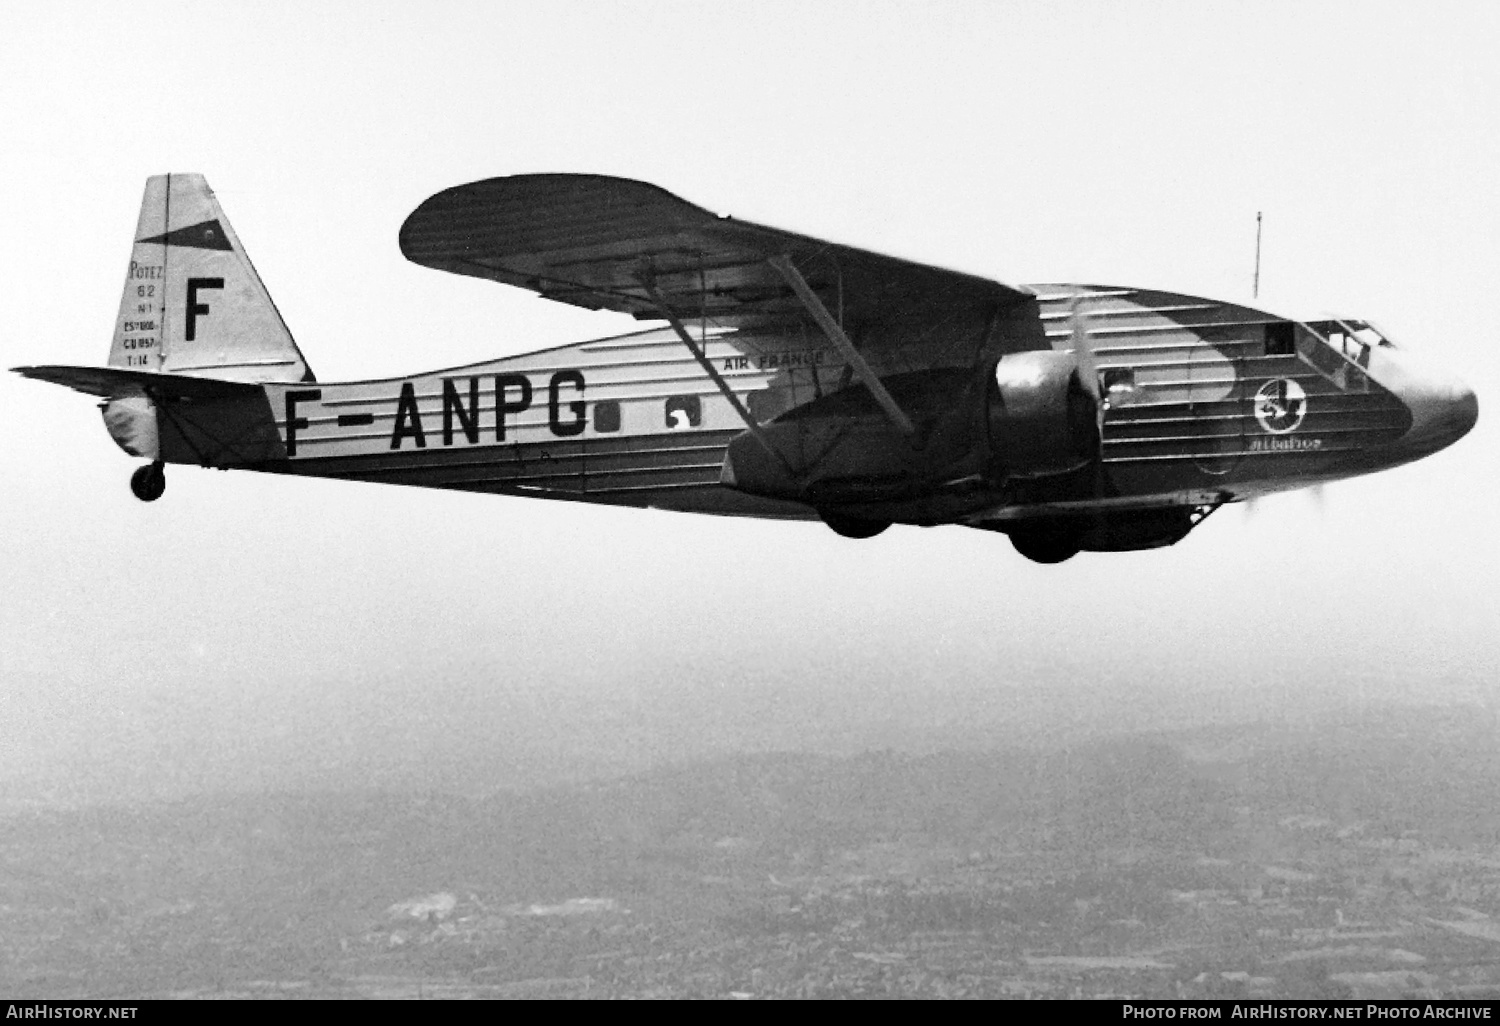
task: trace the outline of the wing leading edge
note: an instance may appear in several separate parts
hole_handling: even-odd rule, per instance
[[[788,257],[829,309],[838,313],[852,336],[865,335],[865,328],[924,319],[989,318],[1030,298],[1028,289],[716,215],[650,184],[596,175],[534,174],[490,179],[450,188],[429,198],[408,217],[399,234],[404,256],[427,267],[503,282],[570,305],[628,313],[640,319],[665,319],[664,305],[682,321],[703,319],[725,327],[759,327],[808,321],[806,308],[769,260]]]

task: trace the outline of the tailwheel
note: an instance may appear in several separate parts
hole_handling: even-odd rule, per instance
[[[855,539],[863,539],[876,536],[890,526],[889,521],[867,520],[823,512],[819,514],[824,523],[833,531],[843,537]]]
[[[159,460],[147,465],[137,468],[133,473],[130,480],[130,487],[133,494],[143,502],[153,502],[163,494],[165,487],[164,464]]]
[[[1028,528],[1014,528],[1009,532],[1011,541],[1017,552],[1032,561],[1044,564],[1054,564],[1063,562],[1080,552],[1080,540],[1078,532],[1049,527],[1032,527]]]

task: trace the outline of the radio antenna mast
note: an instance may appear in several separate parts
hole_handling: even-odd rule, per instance
[[[1258,298],[1258,292],[1260,273],[1261,256],[1262,212],[1257,211],[1257,222],[1254,273],[1252,291],[1252,298]]]

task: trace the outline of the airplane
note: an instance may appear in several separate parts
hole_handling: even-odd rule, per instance
[[[959,525],[1004,533],[1023,557],[1054,564],[1078,554],[1172,546],[1223,504],[1395,467],[1448,447],[1476,423],[1477,398],[1463,383],[1421,363],[1368,321],[1338,318],[1300,322],[1247,306],[1150,289],[1078,284],[1010,285],[717,215],[644,182],[585,174],[528,174],[477,181],[433,194],[407,218],[398,236],[402,254],[419,265],[516,286],[562,304],[621,312],[653,325],[637,332],[406,377],[342,383],[317,382],[202,174],[169,174],[148,178],[107,367],[26,366],[16,372],[98,397],[109,434],[126,453],[148,461],[131,476],[133,494],[149,503],[164,494],[166,462],[745,517],[819,521],[846,538],[870,538],[892,525]]]

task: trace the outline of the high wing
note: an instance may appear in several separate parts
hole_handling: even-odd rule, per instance
[[[573,306],[624,312],[641,319],[705,320],[723,327],[746,328],[810,324],[809,310],[771,260],[787,260],[858,345],[909,342],[938,325],[983,325],[1031,296],[1024,288],[719,216],[647,183],[597,175],[535,174],[490,179],[450,188],[429,198],[408,217],[400,232],[400,249],[412,261],[433,268],[503,282]]]

